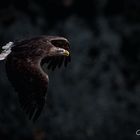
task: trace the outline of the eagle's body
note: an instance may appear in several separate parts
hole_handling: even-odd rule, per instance
[[[5,57],[6,61],[6,69],[8,78],[17,92],[19,96],[19,99],[21,106],[28,116],[35,121],[39,116],[42,110],[45,103],[46,96],[49,80],[47,73],[44,72],[41,67],[44,63],[48,63],[48,69],[52,69],[53,71],[56,67],[60,67],[64,61],[64,65],[66,66],[68,62],[70,62],[69,48],[69,44],[67,40],[66,39],[61,37],[45,36],[40,36],[42,37],[38,37],[13,43],[9,54]]]

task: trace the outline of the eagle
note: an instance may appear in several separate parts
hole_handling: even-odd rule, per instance
[[[23,110],[27,114],[28,118],[34,122],[38,119],[41,113],[46,101],[46,95],[48,87],[49,82],[49,78],[47,73],[42,68],[44,64],[47,64],[47,68],[53,70],[57,67],[60,68],[63,64],[66,68],[67,64],[71,61],[69,42],[66,38],[57,36],[47,36],[43,36],[35,37],[28,39],[21,40],[7,43],[6,45],[2,47],[2,51],[0,55],[0,60],[5,60],[6,71],[7,75],[8,78],[15,90],[18,94],[20,105]]]

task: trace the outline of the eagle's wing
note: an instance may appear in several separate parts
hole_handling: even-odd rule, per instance
[[[45,103],[45,96],[47,91],[48,83],[48,76],[44,73],[39,64],[36,64],[36,60],[35,62],[29,62],[31,61],[25,58],[21,59],[23,58],[18,59],[18,57],[14,57],[13,53],[9,54],[6,61],[6,69],[8,77],[8,78],[11,82],[13,86],[17,92],[19,96],[19,99],[21,106],[26,113],[29,117],[31,119],[34,121],[38,118],[42,110]]]

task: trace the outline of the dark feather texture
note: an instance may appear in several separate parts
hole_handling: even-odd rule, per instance
[[[54,70],[57,66],[60,67],[64,61],[64,65],[66,66],[70,59],[70,56],[64,56],[54,55],[56,54],[51,55],[50,52],[51,48],[56,47],[63,48],[68,51],[70,51],[69,49],[69,45],[68,41],[64,38],[60,37],[46,36],[40,36],[42,37],[38,37],[30,39],[17,42],[15,42],[13,47],[12,48],[12,52],[7,56],[6,63],[6,69],[8,77],[19,96],[19,98],[20,104],[23,110],[25,111],[29,118],[35,121],[37,120],[44,106],[46,98],[46,94],[48,86],[49,81],[48,76],[42,69],[41,67],[44,63],[48,63],[48,69],[50,69]]]

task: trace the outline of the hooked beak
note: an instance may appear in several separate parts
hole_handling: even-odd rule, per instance
[[[63,55],[68,56],[69,56],[69,52],[66,50],[64,50]]]

